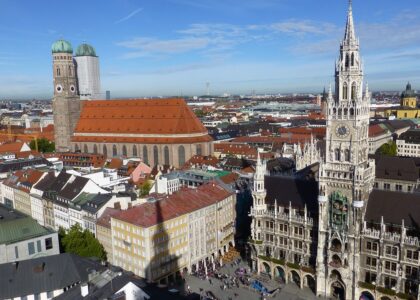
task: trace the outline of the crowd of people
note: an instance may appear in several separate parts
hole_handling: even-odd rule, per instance
[[[241,287],[250,287],[253,281],[249,268],[239,267],[242,261],[239,257],[228,265],[232,268],[237,267],[233,275],[221,272],[221,266],[219,262],[215,262],[213,270],[213,264],[208,264],[205,268],[203,263],[199,263],[197,269],[192,271],[192,275],[202,280],[207,280],[210,285],[214,285],[222,291],[239,289]],[[204,296],[208,299],[219,300],[211,291],[205,291],[200,288],[200,294]],[[239,294],[233,291],[233,298],[231,297],[227,298],[230,300],[239,299]]]

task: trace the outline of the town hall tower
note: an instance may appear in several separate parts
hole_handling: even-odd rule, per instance
[[[374,183],[375,173],[374,161],[368,159],[368,141],[370,102],[370,95],[367,85],[363,89],[363,67],[359,50],[359,41],[356,37],[353,20],[352,5],[350,0],[344,38],[340,45],[340,54],[335,66],[335,96],[330,88],[327,103],[327,127],[325,156],[320,163],[319,174],[319,222],[317,258],[316,264],[317,274],[317,295],[333,296],[343,299],[357,299],[357,292],[356,288],[359,278],[361,231],[368,199]]]

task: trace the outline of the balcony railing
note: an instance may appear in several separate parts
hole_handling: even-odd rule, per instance
[[[277,213],[277,217],[273,210],[257,210],[251,207],[250,216],[255,217],[262,217],[276,219],[281,220],[288,221],[290,217],[292,222],[295,222],[303,224],[306,222],[309,226],[314,224],[314,220],[312,218],[308,217],[304,217],[299,215],[295,215],[293,214],[290,216],[289,214],[281,213]]]

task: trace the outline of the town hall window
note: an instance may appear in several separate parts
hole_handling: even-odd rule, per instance
[[[343,99],[346,100],[348,99],[348,87],[346,82],[344,82],[343,87]]]

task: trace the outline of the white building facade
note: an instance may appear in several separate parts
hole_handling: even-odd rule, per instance
[[[76,63],[76,67],[79,91],[81,100],[88,100],[101,99],[100,71],[99,68],[99,59],[93,47],[87,44],[82,44],[77,48],[76,53],[74,59]]]

